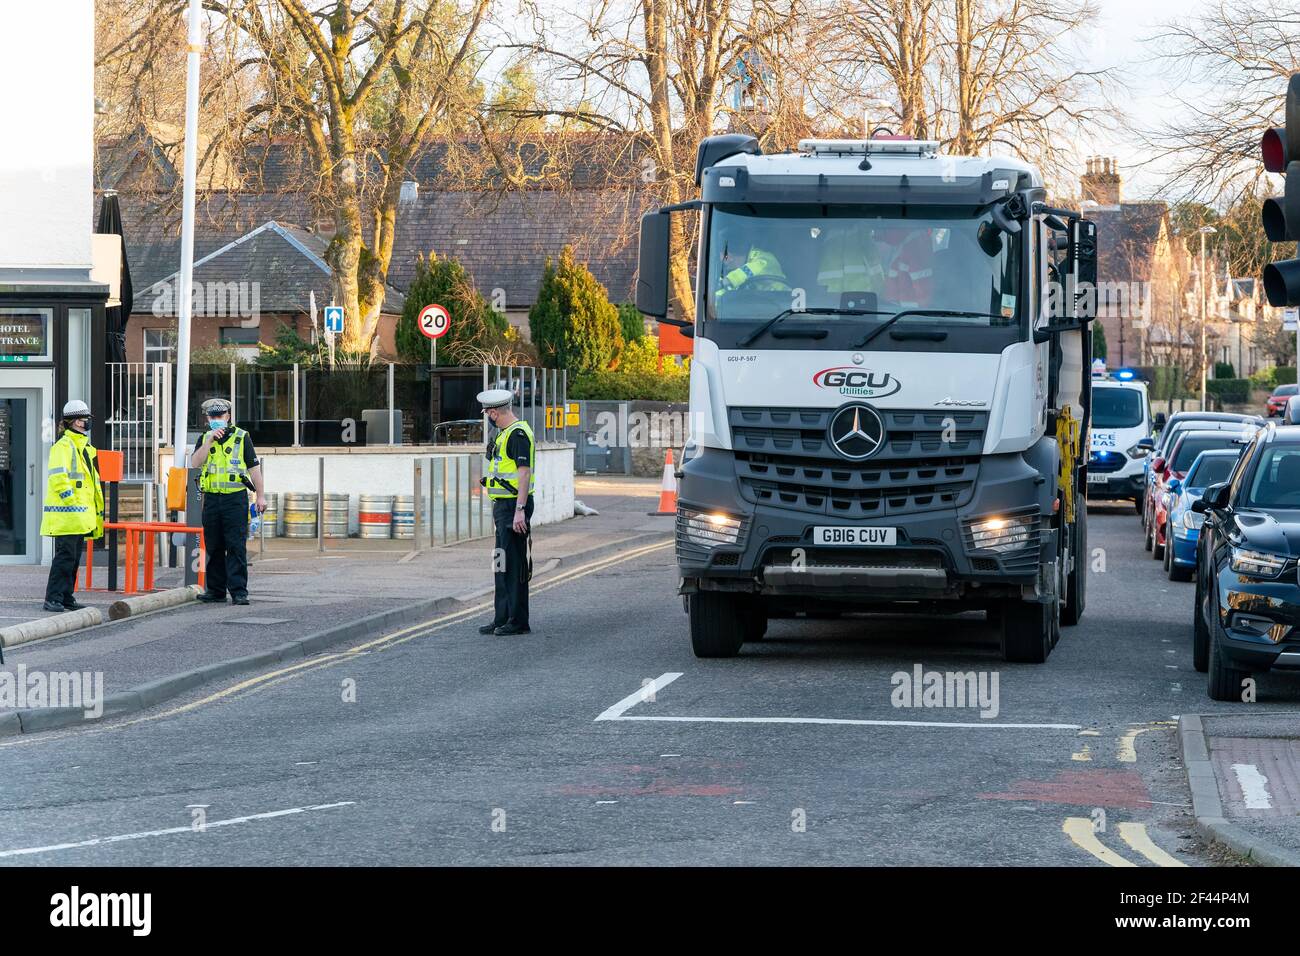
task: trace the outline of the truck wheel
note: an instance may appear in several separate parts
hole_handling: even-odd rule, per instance
[[[1193,623],[1193,659],[1194,669],[1199,672],[1204,673],[1208,670],[1209,646],[1209,632],[1205,621],[1204,610],[1205,596],[1198,573],[1197,578]]]
[[[744,639],[747,643],[761,640],[765,635],[768,625],[768,619],[765,607],[760,599],[754,599],[746,603],[744,611],[744,626],[745,630]]]
[[[1250,672],[1232,667],[1223,653],[1219,635],[1221,628],[1216,617],[1210,630],[1211,634],[1209,653],[1207,691],[1210,698],[1216,701],[1227,702],[1241,702],[1242,689],[1243,682],[1250,677]]]
[[[718,658],[735,656],[739,652],[747,632],[745,610],[742,604],[743,596],[724,592],[701,591],[691,595],[689,613],[690,633],[693,652],[698,658]]]
[[[1007,662],[1042,663],[1047,659],[1055,640],[1058,624],[1058,611],[1056,602],[1036,603],[1015,601],[1005,605],[1000,615],[1002,655]]]
[[[1076,512],[1075,532],[1072,538],[1071,548],[1073,560],[1073,569],[1068,575],[1065,584],[1065,601],[1061,608],[1060,624],[1064,626],[1073,626],[1079,624],[1086,606],[1087,562],[1087,520],[1082,494]]]

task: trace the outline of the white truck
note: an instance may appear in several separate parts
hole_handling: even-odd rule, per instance
[[[695,341],[690,380],[690,432],[680,468],[675,550],[695,654],[725,658],[764,634],[769,618],[867,611],[938,613],[984,609],[999,626],[1005,660],[1042,663],[1060,636],[1060,624],[1076,624],[1084,610],[1086,569],[1086,455],[1079,454],[1090,411],[1090,320],[1095,316],[1096,226],[1075,212],[1049,207],[1040,173],[1016,159],[942,157],[936,143],[895,138],[801,141],[798,150],[764,156],[753,137],[731,134],[708,137],[699,145],[695,178],[700,198],[647,213],[641,221],[637,306],[644,314],[678,326]],[[700,213],[694,323],[669,315],[670,217],[690,211]]]

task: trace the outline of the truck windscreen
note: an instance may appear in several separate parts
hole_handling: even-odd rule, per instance
[[[992,230],[986,214],[949,207],[892,207],[885,216],[879,207],[782,205],[778,206],[720,205],[713,207],[709,221],[708,262],[705,306],[707,318],[723,323],[750,323],[769,320],[788,309],[795,313],[782,321],[782,329],[812,324],[823,328],[847,323],[864,332],[906,309],[925,313],[902,315],[895,326],[931,329],[1007,329],[1019,325],[1020,241]]]

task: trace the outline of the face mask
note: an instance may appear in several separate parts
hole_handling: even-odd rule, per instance
[[[219,419],[211,419],[209,422],[209,428],[213,431],[218,431],[226,427],[226,421]]]

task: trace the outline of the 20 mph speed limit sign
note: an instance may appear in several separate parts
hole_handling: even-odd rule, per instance
[[[418,323],[421,333],[430,339],[437,339],[446,334],[450,325],[450,316],[447,310],[440,305],[430,304],[421,311],[418,318]]]

